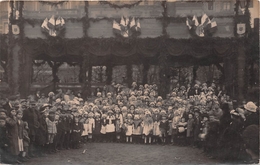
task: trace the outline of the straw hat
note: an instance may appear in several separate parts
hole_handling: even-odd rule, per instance
[[[244,108],[249,111],[252,112],[256,112],[257,106],[251,101],[248,102],[248,103],[244,105]]]

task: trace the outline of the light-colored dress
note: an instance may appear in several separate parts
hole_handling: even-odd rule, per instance
[[[147,117],[149,118],[145,117],[144,121],[142,123],[143,129],[143,133],[146,137],[147,136],[153,131],[153,121],[151,117]]]
[[[94,118],[89,118],[88,129],[88,134],[92,134],[93,132],[94,127],[95,129],[95,122]]]
[[[84,123],[83,125],[84,129],[81,136],[87,136],[88,134],[89,124],[88,123]]]
[[[127,119],[126,123],[125,124],[126,129],[127,127],[126,132],[126,136],[131,136],[133,133],[133,120],[131,119]]]
[[[106,133],[110,133],[115,132],[115,126],[113,122],[114,122],[115,118],[114,116],[109,117],[109,115],[107,118],[108,122],[106,126]]]

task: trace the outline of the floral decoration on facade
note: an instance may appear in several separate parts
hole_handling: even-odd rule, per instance
[[[190,32],[193,36],[203,37],[207,36],[211,36],[216,32],[217,28],[217,24],[215,20],[214,19],[210,19],[206,14],[203,14],[201,18],[200,23],[195,15],[193,17],[191,21],[188,17],[186,20],[186,24]]]
[[[51,36],[55,37],[58,36],[65,27],[65,20],[61,17],[60,16],[55,19],[55,18],[54,14],[50,19],[46,18],[43,22],[41,26],[42,30]]]
[[[121,17],[121,19],[120,23],[119,23],[114,20],[113,23],[113,30],[116,35],[120,35],[126,38],[132,36],[136,35],[134,36],[140,35],[141,29],[140,23],[139,19],[135,19],[133,16],[130,20],[128,17]]]

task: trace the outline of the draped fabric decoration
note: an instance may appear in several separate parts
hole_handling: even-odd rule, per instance
[[[226,39],[218,40],[218,38],[214,38],[188,39],[190,40],[183,39],[179,39],[149,38],[127,39],[123,41],[115,38],[99,39],[98,38],[92,39],[75,39],[59,40],[55,38],[53,40],[35,39],[27,39],[24,45],[31,45],[24,48],[33,55],[39,58],[41,56],[46,58],[50,57],[55,58],[59,58],[71,56],[74,57],[83,57],[89,54],[96,58],[108,57],[121,58],[121,59],[135,57],[142,58],[140,57],[157,58],[158,54],[163,50],[167,55],[175,57],[188,56],[198,59],[202,58],[211,57],[218,57],[220,58],[231,55],[235,50],[235,45],[232,39]]]

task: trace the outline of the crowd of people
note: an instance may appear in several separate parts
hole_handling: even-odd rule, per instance
[[[132,87],[128,88],[120,84],[107,86],[102,89],[98,89],[94,98],[82,98],[80,93],[74,94],[71,90],[63,91],[59,89],[55,92],[49,92],[47,96],[43,93],[39,92],[24,99],[17,98],[12,101],[5,97],[1,97],[0,112],[0,146],[1,162],[8,163],[20,163],[28,160],[34,157],[40,157],[67,149],[77,149],[81,147],[81,144],[96,142],[109,142],[143,144],[151,145],[153,144],[187,146],[201,148],[204,153],[211,158],[218,158],[222,160],[236,160],[241,159],[250,163],[258,161],[258,155],[259,145],[258,141],[259,109],[254,102],[250,101],[245,102],[239,105],[213,83],[211,84],[197,82],[197,84],[184,86],[176,85],[164,99],[158,93],[158,89],[157,85],[138,85],[134,81]]]

